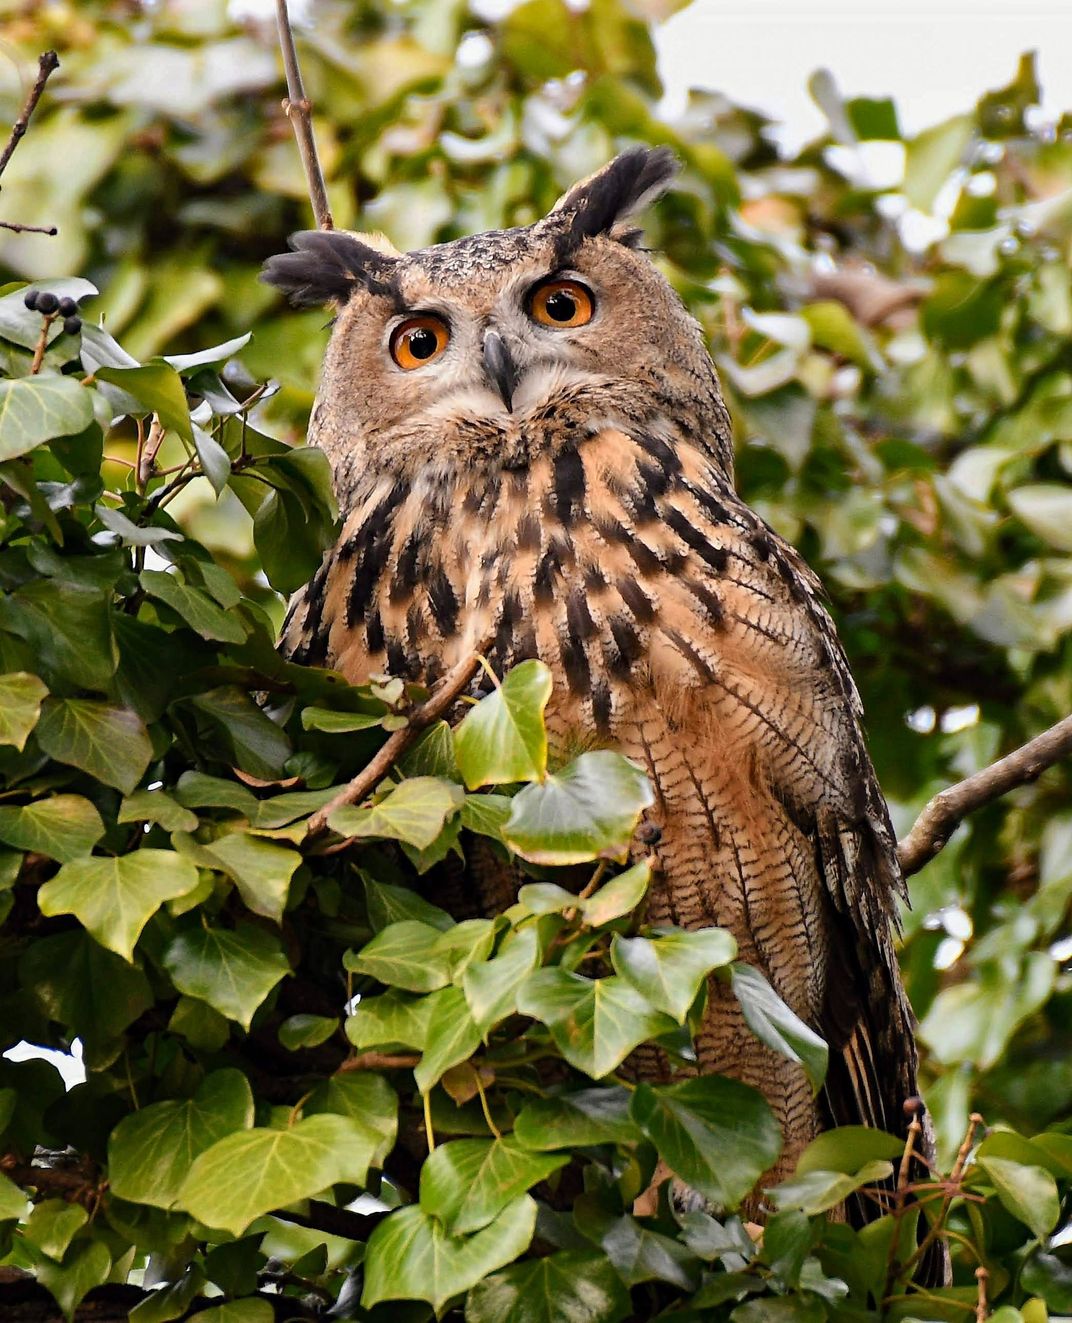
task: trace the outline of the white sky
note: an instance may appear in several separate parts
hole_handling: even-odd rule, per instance
[[[737,102],[765,111],[784,122],[783,140],[796,147],[823,130],[826,122],[806,91],[807,79],[816,68],[829,67],[844,95],[892,95],[898,106],[902,131],[910,133],[970,108],[980,93],[1011,81],[1021,51],[1036,49],[1045,108],[1054,116],[1072,107],[1072,4],[1067,0],[885,0],[823,0],[822,4],[787,0],[697,0],[656,30],[661,70],[667,90],[667,110],[672,112],[691,85],[719,90]]]

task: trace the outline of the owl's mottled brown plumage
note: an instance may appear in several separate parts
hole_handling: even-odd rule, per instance
[[[832,1062],[823,1093],[814,1101],[802,1069],[761,1045],[746,1028],[736,1003],[717,982],[697,1046],[700,1069],[727,1072],[763,1091],[782,1125],[787,1144],[774,1178],[789,1171],[802,1148],[826,1125],[858,1122],[903,1131],[902,1103],[917,1090],[911,1020],[894,955],[895,898],[902,890],[891,826],[863,741],[859,700],[817,580],[798,555],[735,494],[729,422],[702,334],[624,224],[626,215],[667,184],[675,167],[666,151],[634,151],[568,193],[552,214],[526,229],[479,235],[402,256],[341,233],[296,236],[296,251],[270,262],[267,277],[303,302],[334,301],[339,309],[309,436],[332,461],[345,522],[338,543],[290,610],[283,645],[298,660],[335,666],[356,683],[377,670],[432,681],[489,637],[496,670],[539,656],[555,673],[548,731],[559,749],[599,745],[617,748],[646,768],[655,788],[658,868],[648,916],[652,922],[725,926],[790,1007],[829,1042]],[[535,323],[527,301],[534,286],[562,275],[591,289],[596,311],[588,325],[564,329]],[[388,350],[391,329],[416,312],[437,314],[450,328],[450,345],[435,361],[407,372],[394,365]],[[470,881],[474,911],[504,904],[511,880],[476,868]],[[494,333],[506,348],[513,372],[495,367],[487,345]]]

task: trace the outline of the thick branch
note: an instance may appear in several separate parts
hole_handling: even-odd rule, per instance
[[[926,806],[909,832],[899,844],[898,855],[904,876],[909,876],[917,872],[944,847],[955,829],[966,816],[1019,786],[1032,782],[1051,766],[1072,752],[1072,716],[1069,716],[1023,746],[986,768],[936,795]]]
[[[293,127],[304,169],[313,213],[318,229],[333,230],[333,222],[327,198],[325,183],[316,146],[311,117],[311,105],[305,93],[288,12],[287,0],[277,0],[277,21],[280,45],[286,76],[288,96],[283,103],[283,108]]]
[[[26,132],[28,123],[43,92],[46,82],[53,71],[59,67],[59,59],[55,50],[49,50],[39,56],[39,67],[37,76],[18,118],[13,126],[8,142],[0,156],[0,176],[5,169],[19,142]]]
[[[312,837],[324,830],[331,815],[337,808],[360,802],[372,792],[424,729],[446,716],[480,666],[479,655],[473,654],[456,665],[443,679],[426,702],[412,712],[407,726],[393,733],[361,772],[326,805],[311,817],[308,835]]]

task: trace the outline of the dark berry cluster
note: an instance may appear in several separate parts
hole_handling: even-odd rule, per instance
[[[63,318],[63,327],[65,332],[72,335],[79,333],[83,324],[78,314],[77,300],[69,296],[58,297],[49,291],[39,291],[31,288],[24,294],[24,304],[30,311],[36,311],[49,318],[59,316]]]

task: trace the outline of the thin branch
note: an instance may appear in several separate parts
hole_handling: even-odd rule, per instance
[[[286,75],[288,95],[282,104],[294,130],[306,177],[310,200],[317,227],[329,231],[334,228],[323,174],[316,146],[311,116],[311,104],[305,93],[288,12],[287,0],[277,0],[276,7],[280,46]]]
[[[38,233],[53,237],[59,234],[58,226],[41,226],[11,222],[0,220],[0,227],[18,233]]]
[[[421,1054],[417,1053],[393,1054],[374,1051],[367,1051],[342,1061],[336,1072],[338,1074],[355,1071],[403,1068],[411,1069],[421,1061]]]
[[[1034,739],[986,768],[936,795],[925,807],[909,832],[899,844],[898,855],[903,874],[909,876],[917,872],[944,847],[955,829],[966,816],[1021,785],[1034,781],[1048,768],[1072,752],[1072,716],[1068,716]]]
[[[427,701],[412,712],[407,726],[392,733],[367,766],[325,806],[312,816],[309,823],[308,837],[313,837],[324,830],[331,815],[340,807],[361,802],[374,790],[424,729],[446,716],[481,665],[479,654],[481,649],[459,662],[442,680]]]
[[[59,66],[59,59],[55,50],[49,50],[39,56],[39,66],[37,76],[20,114],[13,127],[8,142],[0,156],[0,175],[2,175],[20,140],[26,133],[28,122],[36,107],[49,77]]]

